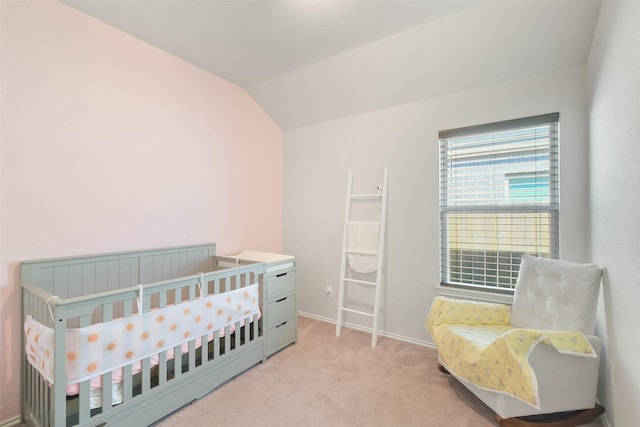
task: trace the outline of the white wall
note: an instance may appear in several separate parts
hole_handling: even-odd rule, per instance
[[[638,329],[640,322],[640,223],[639,219],[640,201],[640,2],[603,1],[588,64],[588,84],[590,100],[589,124],[590,130],[591,174],[590,209],[591,213],[592,261],[605,267],[604,284],[599,312],[598,331],[606,343],[600,371],[599,398],[606,408],[608,418],[612,425],[623,427],[637,425],[640,414],[638,403],[640,399],[640,344]],[[609,377],[606,359],[613,363],[613,375]]]
[[[217,242],[219,253],[230,253],[245,249],[276,251],[282,250],[282,132],[246,92],[236,86],[58,2],[4,2],[0,2],[2,19],[0,191],[2,195],[0,248],[2,256],[0,263],[0,423],[20,413],[20,344],[21,328],[19,266],[21,260],[212,242]]]
[[[560,112],[561,257],[567,260],[588,261],[588,198],[586,98],[584,68],[578,67],[549,74],[453,94],[286,131],[284,137],[284,251],[298,258],[298,308],[301,312],[332,320],[336,318],[336,299],[325,300],[324,292],[326,286],[337,288],[339,282],[347,171],[353,169],[356,192],[372,192],[381,181],[382,167],[389,168],[386,282],[381,329],[390,334],[427,344],[430,339],[423,325],[439,280],[439,165],[438,130],[554,112]],[[351,316],[349,320],[365,326],[371,323]]]
[[[248,88],[249,93],[266,109],[282,129],[286,130],[403,104],[562,69],[584,65],[588,53],[590,39],[597,18],[599,2],[591,1],[478,1],[469,7],[404,31],[260,82]]]

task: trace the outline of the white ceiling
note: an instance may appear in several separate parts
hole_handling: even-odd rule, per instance
[[[599,0],[323,0],[62,0],[67,4],[113,26],[245,88],[283,130],[510,79],[585,64],[599,9]]]

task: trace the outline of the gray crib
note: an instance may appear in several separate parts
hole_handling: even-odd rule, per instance
[[[163,351],[137,362],[136,369],[133,364],[122,367],[118,377],[111,372],[101,374],[99,386],[88,380],[76,384],[72,393],[67,382],[65,363],[67,330],[125,318],[135,319],[140,314],[208,296],[227,292],[260,282],[260,307],[264,306],[263,278],[266,268],[264,264],[216,256],[214,244],[159,249],[23,262],[21,268],[23,319],[28,317],[53,330],[53,381],[48,381],[27,359],[23,337],[22,386],[22,414],[27,424],[37,426],[86,426],[149,425],[212,390],[231,378],[265,359],[265,346],[262,329],[263,318],[247,317],[208,336],[196,337],[169,352]]]

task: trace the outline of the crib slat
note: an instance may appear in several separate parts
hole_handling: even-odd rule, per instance
[[[123,370],[123,382],[122,386],[123,402],[130,401],[133,397],[133,382],[132,365],[127,365],[122,368]]]
[[[193,339],[189,341],[188,346],[188,358],[187,371],[191,372],[194,368],[195,370],[196,362],[196,357],[195,359],[196,353],[195,355],[196,351],[195,339]]]
[[[231,335],[230,326],[226,326],[225,329],[224,352],[225,355],[228,355],[230,350]]]
[[[219,330],[214,331],[213,346],[213,359],[217,359],[220,355],[220,334]]]
[[[197,283],[194,283],[194,284],[188,287],[188,301],[191,301],[195,299],[197,294],[198,287]]]
[[[163,308],[167,306],[167,291],[163,291],[158,293],[158,308]]]
[[[166,280],[166,279],[171,277],[171,266],[172,254],[163,254],[158,258],[159,262],[158,269],[159,277],[154,277],[154,281]]]
[[[37,391],[37,387],[34,373],[35,369],[29,364],[26,368],[28,372],[26,385],[27,389],[26,395],[28,400],[31,404],[31,408],[33,416],[38,420],[42,419],[42,401],[39,397]]]
[[[238,320],[235,324],[235,348],[239,350],[241,343],[241,324]],[[249,319],[245,320],[245,324],[247,324],[248,320]]]
[[[54,295],[69,295],[68,278],[68,271],[69,267],[65,265],[63,266],[57,266],[53,268],[53,285]]]
[[[53,267],[45,267],[41,269],[36,269],[32,272],[34,276],[40,274],[39,279],[34,278],[32,282],[38,284],[42,288],[49,292],[53,295],[56,295],[54,291],[53,271]]]
[[[67,297],[73,297],[82,295],[83,291],[82,280],[82,266],[78,264],[74,265],[70,265],[68,269],[67,284],[68,293]]]
[[[90,417],[90,380],[86,380],[79,384],[79,399],[78,404],[79,406],[78,411],[79,423],[87,422]]]
[[[118,288],[122,288],[130,286],[138,283],[136,278],[132,277],[131,266],[131,259],[119,259],[118,278]]]
[[[158,384],[161,388],[167,381],[167,360],[166,351],[164,351],[159,354],[158,375]]]
[[[42,400],[40,394],[40,389],[38,385],[37,371],[29,364],[29,391],[30,399],[34,404],[34,412],[37,418],[41,419],[42,411]]]
[[[32,412],[35,412],[36,410],[35,400],[33,396],[33,390],[32,373],[33,369],[31,365],[27,361],[23,361],[22,381],[22,399],[28,403]]]
[[[201,348],[200,365],[206,365],[209,361],[210,357],[208,349],[209,345],[208,344],[208,334],[205,334],[200,337],[201,343]]]
[[[50,393],[47,381],[38,373],[36,380],[36,391],[38,395],[38,399],[40,403],[39,407],[40,411],[40,416],[46,415],[47,413],[48,404],[51,400],[46,397],[50,397]]]
[[[120,276],[121,260],[108,260],[107,263],[107,282],[106,284],[107,290],[116,290],[120,288]]]
[[[42,381],[39,374],[34,369],[33,382],[32,386],[33,388],[33,392],[34,400],[36,403],[36,413],[39,418],[42,416],[44,409],[43,403],[44,399],[44,390],[43,386]]]
[[[40,388],[44,389],[43,394],[43,399],[39,401],[38,407],[39,411],[38,418],[43,420],[43,425],[50,425],[50,417],[52,401],[51,396],[51,389],[47,385],[47,384],[44,380],[40,380],[41,382]]]
[[[96,277],[95,284],[95,288],[96,292],[104,292],[108,290],[108,274],[107,261],[100,261],[95,263],[95,273]]]
[[[113,398],[112,393],[113,392],[112,381],[113,379],[111,371],[102,375],[102,409],[103,413],[109,411],[112,407]]]
[[[179,355],[181,354],[181,347],[182,346],[178,345],[174,347],[173,368],[173,374],[174,378],[179,378],[182,374],[182,366],[181,359]]]
[[[150,369],[150,361],[148,357],[141,361],[142,368],[141,373],[141,393],[143,394],[147,393],[150,389],[151,380]]]
[[[113,304],[103,304],[102,317],[102,321],[104,322],[108,322],[112,320],[113,320],[113,305],[116,303],[111,303]]]
[[[96,272],[95,263],[82,263],[82,284],[81,286],[84,294],[89,295],[96,293]]]

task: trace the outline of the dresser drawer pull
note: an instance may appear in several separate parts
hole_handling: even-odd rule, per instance
[[[284,297],[282,298],[275,301],[277,303],[278,303],[286,300],[288,297]]]
[[[288,272],[284,272],[286,273],[277,274],[276,277],[280,277],[284,276],[288,274]]]
[[[287,321],[284,322],[276,326],[276,328],[278,328],[285,325],[287,322]]]

